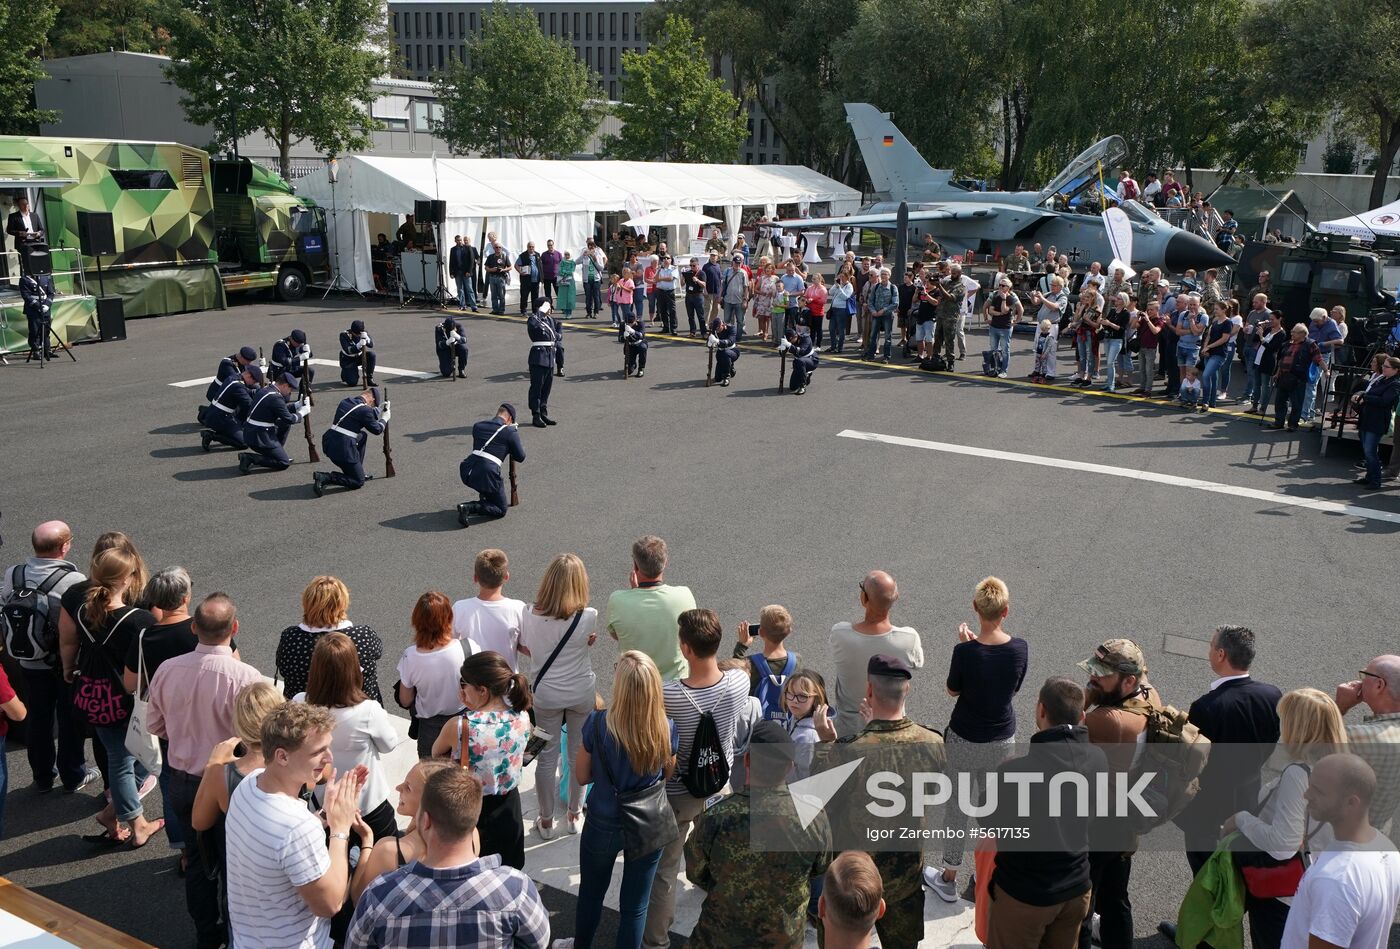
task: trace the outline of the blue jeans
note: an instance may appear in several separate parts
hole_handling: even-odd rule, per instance
[[[591,316],[601,312],[602,305],[600,280],[584,280],[585,311],[587,315]]]
[[[611,324],[616,327],[620,325],[620,304],[614,300],[610,300],[609,303],[611,315]]]
[[[1271,398],[1273,394],[1274,384],[1272,376],[1266,373],[1260,372],[1259,390],[1256,394],[1260,414],[1267,414]]]
[[[1093,358],[1093,338],[1087,337],[1075,339],[1079,373],[1085,379],[1092,379],[1094,371]]]
[[[1191,345],[1186,345],[1178,343],[1177,348],[1177,366],[1196,365],[1200,354],[1199,346]]]
[[[183,826],[174,804],[174,796],[171,790],[171,775],[172,771],[169,762],[168,740],[161,738],[159,742],[162,754],[162,767],[157,779],[162,798],[162,815],[165,821],[165,833],[170,845],[171,849],[181,850],[185,849]]]
[[[477,299],[474,279],[469,273],[455,278],[457,286],[459,307],[465,309],[469,307],[473,309],[477,309]]]
[[[1309,368],[1308,380],[1302,403],[1302,418],[1309,421],[1313,414],[1314,404],[1318,387],[1318,381],[1322,372],[1316,364],[1312,364]]]
[[[1000,351],[1000,370],[1009,374],[1009,366],[1010,346],[1012,335],[1012,328],[1003,329],[992,326],[988,328],[990,348],[994,351]]]
[[[609,887],[617,856],[624,850],[621,824],[613,819],[590,813],[585,821],[580,838],[579,855],[581,880],[578,893],[574,942],[575,949],[590,949],[601,918],[604,898]],[[647,856],[631,861],[624,860],[622,881],[619,894],[617,946],[637,949],[641,946],[651,891],[662,850],[658,849]]]
[[[726,302],[723,304],[726,324],[737,326],[738,330],[738,335],[741,339],[745,334],[744,318],[745,306],[743,303],[736,303]]]
[[[490,297],[491,313],[499,315],[505,312],[505,278],[496,274],[487,278]]]
[[[1220,378],[1222,368],[1228,366],[1230,357],[1224,353],[1213,353],[1207,358],[1202,378],[1203,400],[1208,407],[1215,407],[1219,393],[1222,389]]]
[[[1360,439],[1366,466],[1366,486],[1376,488],[1381,487],[1381,478],[1382,466],[1379,453],[1379,445],[1385,433],[1377,432],[1360,431]]]
[[[1105,340],[1106,350],[1104,361],[1106,368],[1105,388],[1109,391],[1113,391],[1116,387],[1116,383],[1119,358],[1123,348],[1124,340],[1117,338],[1109,338]]]
[[[832,311],[830,318],[830,339],[831,349],[835,352],[842,352],[848,330],[850,315],[849,311],[842,309]]]
[[[139,796],[139,786],[149,776],[146,770],[125,747],[127,724],[123,723],[115,726],[98,726],[93,729],[107,752],[110,787],[115,815],[118,820],[129,822],[144,813]]]
[[[891,355],[892,341],[893,313],[887,313],[883,315],[876,314],[872,316],[870,338],[866,344],[865,359],[873,358],[882,332],[884,333],[883,356],[887,361]]]
[[[1259,368],[1253,361],[1254,353],[1246,353],[1246,389],[1243,396],[1244,400],[1254,402],[1258,399],[1261,391],[1262,374]]]

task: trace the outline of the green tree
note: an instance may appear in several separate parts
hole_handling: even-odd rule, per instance
[[[673,13],[645,53],[627,52],[623,55],[622,100],[616,111],[623,123],[621,134],[609,136],[604,143],[605,156],[624,160],[655,160],[730,163],[748,133],[740,101],[727,90],[724,82],[709,75],[708,58],[689,21]]]
[[[571,46],[544,36],[533,13],[525,8],[511,8],[499,0],[484,15],[481,33],[467,42],[468,65],[457,63],[437,75],[434,85],[445,115],[433,128],[457,155],[469,152],[511,155],[522,158],[563,158],[581,151],[597,127],[602,114],[598,76],[576,57]]]
[[[1400,9],[1393,3],[1375,3],[1370,0],[1281,0],[1256,3],[1250,25],[1251,42],[1268,64],[1273,93],[1307,108],[1333,108],[1350,120],[1366,127],[1377,157],[1370,197],[1370,208],[1385,203],[1386,177],[1400,153]]]
[[[41,110],[36,107],[34,96],[34,84],[46,75],[41,66],[38,47],[51,27],[55,16],[55,8],[49,0],[0,0],[0,33],[12,39],[11,51],[0,59],[0,134],[36,134],[40,123],[57,121],[58,114],[51,110]],[[32,39],[33,46],[22,45]]]
[[[385,29],[379,0],[170,0],[163,12],[163,24],[169,31],[172,63],[167,72],[183,93],[181,101],[190,121],[215,128],[217,147],[228,147],[249,130],[260,129],[278,143],[282,173],[287,173],[291,143],[309,139],[318,151],[332,156],[366,147],[375,124],[367,109],[374,97],[370,83],[385,72]]]
[[[56,20],[45,45],[46,57],[56,58],[105,52],[111,49],[135,52],[163,53],[169,36],[156,24],[160,18],[159,0],[59,0]]]

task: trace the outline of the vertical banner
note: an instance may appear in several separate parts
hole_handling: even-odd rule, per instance
[[[1126,279],[1132,279],[1136,272],[1131,268],[1132,248],[1132,230],[1130,221],[1126,213],[1119,206],[1108,209],[1102,213],[1106,234],[1115,258],[1105,270],[1110,276],[1118,267],[1124,270]]]
[[[630,219],[641,218],[648,213],[647,205],[642,197],[634,192],[628,194],[624,201],[624,205]],[[644,237],[645,228],[633,226],[634,234],[640,237]]]

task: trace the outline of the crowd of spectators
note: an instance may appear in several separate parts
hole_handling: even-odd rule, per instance
[[[681,875],[706,892],[691,946],[801,945],[809,923],[834,947],[913,947],[923,938],[925,888],[954,903],[962,876],[985,909],[988,946],[1127,949],[1135,933],[1129,889],[1139,829],[1063,812],[1053,783],[973,812],[984,829],[1053,816],[1033,847],[999,846],[973,876],[962,868],[968,818],[953,808],[941,862],[925,867],[920,850],[839,850],[834,818],[800,818],[785,785],[831,765],[843,744],[867,756],[922,746],[981,803],[985,785],[1007,769],[1129,777],[1150,731],[1176,713],[1148,678],[1147,653],[1131,639],[1108,639],[1080,664],[1085,683],[1054,674],[1037,687],[1033,732],[1016,758],[1014,698],[1026,682],[1031,646],[1012,632],[1012,594],[995,576],[981,581],[947,655],[946,692],[957,701],[941,732],[913,723],[905,707],[927,661],[920,631],[893,621],[900,594],[894,576],[874,569],[858,582],[855,619],[831,627],[829,668],[804,666],[792,612],[774,603],[741,624],[727,657],[720,617],[667,578],[668,546],[655,535],[634,542],[629,588],[612,593],[600,617],[578,556],[554,557],[530,603],[504,596],[510,568],[504,551],[483,550],[472,565],[476,596],[456,601],[430,590],[415,602],[392,696],[410,712],[420,758],[398,785],[395,808],[382,759],[400,741],[372,675],[385,643],[376,630],[349,620],[350,591],[336,577],[314,577],[302,595],[303,622],[282,631],[276,654],[280,691],[238,655],[238,606],[222,591],[193,599],[193,579],[179,566],[152,575],[125,534],[103,534],[82,572],[70,559],[71,529],[56,520],[34,529],[32,557],[4,573],[5,624],[23,600],[50,650],[21,665],[28,708],[0,671],[0,723],[27,718],[35,791],[78,790],[101,779],[110,797],[93,844],[141,848],[163,829],[178,857],[197,946],[592,946],[618,857],[622,858],[616,945],[668,947]],[[1161,923],[1182,944],[1239,944],[1247,923],[1254,947],[1385,946],[1400,894],[1400,857],[1387,836],[1400,796],[1400,656],[1380,655],[1331,695],[1310,687],[1285,692],[1250,675],[1260,641],[1248,628],[1221,625],[1208,644],[1212,681],[1183,717],[1217,752],[1199,775],[1199,789],[1177,816],[1191,873],[1178,919]],[[523,849],[526,835],[579,834],[579,882],[570,937],[555,940]],[[602,630],[621,652],[604,702],[590,654]],[[518,788],[533,760],[540,817],[526,828]],[[147,820],[142,797],[160,783],[165,818]],[[160,738],[158,763],[132,738],[146,731]],[[754,849],[758,832],[786,841],[776,852]],[[97,769],[84,763],[89,735]]]

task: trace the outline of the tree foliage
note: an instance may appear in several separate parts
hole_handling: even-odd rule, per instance
[[[11,38],[11,45],[5,57],[0,57],[0,134],[36,134],[40,123],[57,121],[57,112],[37,109],[34,98],[34,84],[45,75],[39,59],[39,47],[52,25],[56,11],[50,0],[0,0],[0,33]]]
[[[688,20],[672,14],[645,53],[624,52],[622,98],[617,112],[623,123],[621,134],[610,136],[604,144],[604,155],[619,159],[731,163],[748,132],[739,100],[728,91],[724,82],[711,77],[706,53]]]
[[[290,146],[295,141],[310,140],[318,151],[332,156],[368,146],[368,131],[377,126],[367,111],[373,95],[370,83],[384,73],[386,36],[381,7],[377,0],[168,0],[163,19],[171,35],[169,76],[182,91],[181,103],[192,123],[209,125],[216,130],[216,147],[228,147],[241,135],[258,128],[278,143],[283,172],[287,171]]]
[[[161,18],[159,0],[58,0],[57,16],[44,48],[48,59],[105,52],[109,50],[155,53],[163,53],[169,37],[158,24]]]
[[[453,64],[436,78],[435,86],[445,117],[435,124],[435,134],[447,141],[454,153],[500,153],[522,158],[565,158],[582,150],[595,130],[602,114],[599,77],[576,57],[571,46],[544,36],[533,13],[523,8],[511,8],[500,0],[483,17],[482,31],[467,43],[468,64]]]

